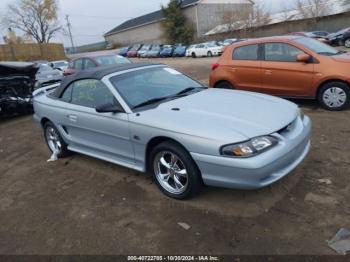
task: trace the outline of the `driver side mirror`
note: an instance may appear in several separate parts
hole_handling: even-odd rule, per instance
[[[95,108],[96,112],[101,113],[123,113],[124,111],[124,109],[118,104],[120,103],[113,104],[115,103],[108,103],[106,104],[105,104],[98,106]]]
[[[310,62],[311,56],[307,54],[303,53],[304,54],[299,54],[297,57],[297,61],[299,62],[308,63]]]

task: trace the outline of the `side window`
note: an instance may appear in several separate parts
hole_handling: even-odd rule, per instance
[[[71,101],[72,94],[72,90],[74,85],[74,83],[70,85],[66,88],[66,89],[61,97],[61,100],[65,102],[70,103]]]
[[[246,45],[248,46],[243,46],[235,49],[233,53],[233,60],[258,60],[258,45]]]
[[[268,61],[292,62],[296,62],[297,60],[297,56],[300,54],[304,53],[304,52],[297,48],[289,44],[281,43],[269,43],[265,44],[265,60]]]
[[[78,70],[83,70],[83,59],[78,59],[74,61],[74,68]]]
[[[98,106],[105,104],[112,104],[117,103],[113,95],[105,85],[101,81],[92,79],[86,79],[84,80],[80,80],[75,82],[73,87],[71,103],[74,104],[91,108],[95,108]]]
[[[84,59],[84,69],[87,69],[96,67],[97,66],[93,63],[94,62],[89,59]]]

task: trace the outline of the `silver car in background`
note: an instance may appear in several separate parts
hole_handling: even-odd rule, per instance
[[[60,71],[56,69],[54,69],[50,66],[46,64],[40,64],[39,69],[36,75],[36,79],[38,87],[39,86],[43,86],[55,83],[56,82],[62,81],[63,77],[63,73]]]
[[[187,76],[165,65],[157,64],[136,63],[84,71],[71,77],[67,77],[61,85],[39,89],[34,92],[34,119],[44,128],[44,136],[51,151],[59,157],[65,157],[70,150],[121,165],[143,172],[151,172],[160,190],[168,196],[177,199],[183,199],[195,195],[203,184],[211,186],[242,189],[254,189],[268,186],[290,173],[306,156],[310,148],[311,120],[303,115],[295,104],[282,99],[256,93],[205,88],[201,84]]]

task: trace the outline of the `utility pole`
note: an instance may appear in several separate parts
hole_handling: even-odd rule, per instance
[[[71,31],[71,24],[69,20],[69,15],[66,15],[66,18],[68,30],[71,43],[72,49],[73,49],[73,53],[75,53],[75,48],[73,40],[73,37]]]

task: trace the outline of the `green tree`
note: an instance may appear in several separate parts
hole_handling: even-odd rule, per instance
[[[178,43],[183,43],[188,44],[193,40],[194,30],[193,25],[189,22],[185,16],[182,11],[181,4],[182,0],[171,0],[167,6],[162,6],[162,11],[164,15],[165,19],[162,23],[163,29],[164,27],[165,36],[169,42],[169,43],[173,44]]]

